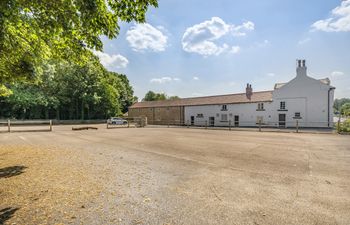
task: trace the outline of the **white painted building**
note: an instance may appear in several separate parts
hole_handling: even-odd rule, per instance
[[[184,118],[185,122],[192,125],[205,126],[257,126],[260,122],[265,126],[295,127],[297,122],[300,127],[333,127],[333,113],[334,87],[331,87],[329,78],[318,80],[307,76],[307,68],[305,64],[305,60],[297,60],[296,77],[287,83],[279,83],[274,85],[274,90],[261,92],[253,92],[250,84],[247,84],[246,93],[228,95],[204,97],[200,98],[196,98],[195,104],[184,105]]]

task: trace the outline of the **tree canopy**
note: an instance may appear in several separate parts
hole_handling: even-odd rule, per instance
[[[39,0],[0,0],[0,118],[10,118],[33,119],[45,118],[68,119],[98,119],[119,115],[126,112],[129,106],[136,100],[126,75],[107,71],[92,52],[93,50],[102,51],[103,47],[101,36],[115,38],[119,33],[119,23],[123,21],[128,22],[134,21],[140,23],[145,22],[145,16],[147,9],[151,6],[157,7],[157,0]]]
[[[336,112],[340,112],[343,105],[347,103],[350,103],[350,98],[342,98],[340,99],[335,99],[333,107]]]
[[[133,91],[126,76],[125,75],[105,70],[96,57],[92,57],[88,62],[82,65],[71,63],[64,61],[52,61],[44,66],[42,78],[40,82],[17,82],[9,87],[12,94],[6,97],[0,97],[0,117],[27,119],[37,119],[41,118],[52,119],[100,119],[123,114],[134,101]]]
[[[350,102],[343,104],[340,111],[341,111],[341,114],[345,116],[350,116]]]
[[[179,99],[179,97],[177,96],[168,96],[164,93],[156,93],[152,91],[148,91],[145,95],[145,97],[141,100],[144,101],[151,101],[166,100],[170,100]]]
[[[118,23],[122,21],[131,22],[129,21],[145,22],[145,14],[149,6],[157,7],[157,0],[110,0],[106,1],[96,0],[50,1],[33,0],[0,0],[0,95],[8,95],[10,92],[6,85],[15,81],[28,80],[35,80],[43,71],[44,62],[49,59],[68,59],[77,63],[84,64],[91,56],[91,50],[102,50],[103,46],[100,36],[104,35],[112,39],[117,36],[120,28]]]

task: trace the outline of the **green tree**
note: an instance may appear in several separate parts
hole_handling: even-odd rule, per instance
[[[339,112],[340,111],[342,106],[347,103],[350,103],[350,99],[348,98],[342,98],[340,99],[335,99],[333,107],[335,112]]]
[[[118,100],[121,105],[121,109],[122,113],[124,113],[128,111],[128,107],[134,103],[135,101],[135,97],[133,96],[134,92],[132,88],[126,75],[113,72],[108,72],[110,76],[114,77],[118,82],[115,85],[118,87],[120,95],[119,96]]]
[[[152,91],[148,91],[145,95],[145,97],[141,100],[144,101],[150,101],[167,100],[172,100],[181,99],[177,96],[172,96],[168,97],[165,93],[156,93]]]
[[[34,82],[18,82],[8,86],[10,91],[14,94],[6,97],[0,97],[0,118],[12,118],[33,119],[37,118],[76,119],[104,119],[113,116],[120,115],[126,112],[128,107],[134,102],[133,91],[126,76],[121,74],[107,71],[100,63],[96,56],[92,56],[85,64],[79,64],[58,60],[52,60],[43,67],[43,73],[40,81]]]
[[[174,100],[181,99],[177,96],[169,96],[168,99],[170,100]]]
[[[165,94],[163,93],[156,93],[152,91],[148,91],[145,95],[145,98],[144,96],[143,101],[151,101],[166,100],[167,98]]]
[[[350,103],[346,103],[342,105],[341,110],[340,110],[342,115],[346,116],[350,116]]]
[[[118,23],[122,21],[128,22],[135,21],[140,23],[145,22],[145,14],[149,6],[157,7],[157,0],[110,0],[106,1],[96,0],[85,0],[63,1],[50,0],[45,1],[39,0],[0,0],[0,95],[9,95],[8,85],[13,82],[25,79],[32,80],[39,77],[42,72],[44,62],[49,59],[68,59],[75,62],[84,64],[91,56],[92,52],[88,49],[102,50],[103,46],[100,37],[104,35],[110,38],[115,38],[118,34],[120,29]]]

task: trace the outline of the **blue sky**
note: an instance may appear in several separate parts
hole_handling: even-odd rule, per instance
[[[125,23],[121,24],[121,31],[118,37],[112,40],[103,37],[104,47],[104,53],[96,52],[103,64],[110,70],[126,74],[134,88],[135,94],[141,100],[148,90],[186,97],[244,92],[246,83],[252,83],[253,91],[272,90],[274,83],[290,81],[295,75],[295,59],[307,59],[308,74],[315,78],[321,78],[330,77],[332,85],[336,87],[335,97],[350,97],[350,1],[330,0],[325,1],[313,0],[304,1],[300,0],[252,0],[248,2],[243,0],[218,0],[214,1],[196,0],[159,0],[159,8],[149,8],[146,24]]]

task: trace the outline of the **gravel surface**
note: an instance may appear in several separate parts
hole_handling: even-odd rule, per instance
[[[55,126],[53,132],[24,132],[0,133],[0,224],[188,224],[350,224],[350,137],[332,134],[307,134],[193,129],[181,128],[126,128],[106,129],[104,125],[91,125],[100,128],[95,130],[72,131],[72,126]]]

